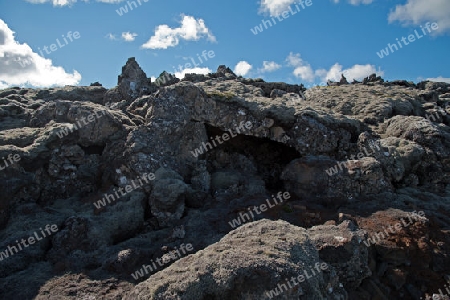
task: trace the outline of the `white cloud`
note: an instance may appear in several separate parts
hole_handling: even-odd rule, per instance
[[[61,67],[53,66],[52,61],[42,57],[37,54],[26,44],[21,44],[15,41],[14,33],[3,20],[0,19],[0,87],[13,86],[23,86],[46,87],[52,86],[75,85],[81,80],[81,76],[75,69],[72,74],[68,73]]]
[[[291,52],[288,56],[286,60],[287,61],[289,66],[291,66],[295,68],[293,72],[293,74],[297,77],[309,82],[313,82],[315,77],[314,71],[313,70],[309,64],[301,59],[300,54],[294,54]]]
[[[27,2],[34,4],[42,4],[47,3],[49,2],[53,4],[53,6],[70,6],[78,1],[76,0],[24,0]],[[126,0],[97,0],[95,1],[109,4],[116,4],[124,1]],[[89,2],[89,0],[80,0],[83,2]]]
[[[280,65],[273,61],[263,61],[263,68],[257,70],[262,73],[267,72],[272,72],[277,70],[281,68],[281,65]]]
[[[211,42],[215,42],[216,40],[214,36],[206,26],[203,19],[196,19],[191,16],[182,16],[181,27],[175,28],[171,28],[167,25],[163,24],[158,26],[155,30],[155,34],[144,44],[141,47],[145,49],[166,49],[169,47],[173,47],[179,44],[180,40],[181,39],[189,41],[196,41],[202,38],[205,38]]]
[[[41,4],[45,3],[50,2],[54,5],[52,6],[61,6],[72,5],[72,4],[77,2],[77,0],[25,0],[33,4]]]
[[[284,11],[289,10],[289,6],[297,1],[295,0],[261,0],[260,12],[265,13],[269,13],[270,16],[278,16]]]
[[[302,64],[302,60],[299,53],[295,54],[294,55],[291,51],[290,53],[286,59],[286,62],[287,60],[289,66],[294,66],[294,67]]]
[[[341,73],[345,76],[349,82],[353,81],[354,79],[360,81],[371,74],[375,73],[379,76],[383,76],[385,74],[380,70],[377,71],[375,66],[367,64],[365,65],[359,65],[357,64],[347,69],[342,70],[342,65],[336,63],[327,71],[323,69],[317,70],[316,73],[320,76],[323,81],[331,80],[332,81],[339,81],[341,78]]]
[[[391,11],[388,17],[388,21],[391,23],[395,21],[399,21],[404,25],[413,25],[417,26],[429,21],[438,23],[439,28],[435,31],[442,33],[450,30],[450,0],[407,0],[407,3],[403,5],[397,5],[393,11]]]
[[[210,69],[205,67],[203,68],[195,67],[197,68],[188,68],[181,70],[183,71],[177,72],[176,71],[175,76],[180,79],[183,79],[187,73],[206,74],[210,73],[213,71]]]
[[[127,42],[129,42],[134,41],[136,36],[138,36],[138,34],[134,33],[126,32],[122,32],[122,38]]]
[[[238,62],[234,69],[234,73],[239,76],[244,76],[252,69],[252,65],[245,61],[241,61],[239,62]]]
[[[310,82],[314,81],[315,76],[313,71],[311,67],[308,65],[304,65],[306,66],[300,66],[295,68],[293,72],[293,73],[295,76],[307,81]]]
[[[435,82],[442,82],[449,83],[450,85],[450,78],[445,78],[441,76],[440,76],[436,78],[427,78],[426,80],[432,81]]]
[[[283,11],[288,11],[290,6],[293,4],[297,4],[297,6],[299,2],[296,0],[261,0],[260,12],[264,13],[268,13],[269,15],[273,17],[281,15]],[[366,4],[371,4],[374,0],[346,0],[352,5]],[[335,3],[339,3],[339,0],[331,0]]]
[[[325,80],[325,79],[327,75],[328,71],[324,69],[318,69],[315,71],[315,75],[320,78]]]
[[[138,36],[138,34],[129,32],[121,32],[123,33],[119,36],[126,42],[130,42],[134,41],[136,36]],[[119,39],[115,34],[109,33],[105,36],[105,37],[110,40],[116,41],[120,40]]]
[[[352,5],[358,5],[363,4],[367,5],[372,3],[375,0],[346,0]],[[333,0],[334,3],[339,3],[339,0]]]
[[[375,73],[381,77],[385,73],[380,70],[376,70],[375,66],[367,64],[368,65],[359,65],[357,64],[347,69],[343,69],[342,65],[337,63],[332,66],[329,70],[323,69],[319,69],[315,70],[311,67],[309,63],[303,60],[300,56],[300,54],[295,54],[291,52],[286,59],[289,66],[294,67],[293,74],[297,77],[303,80],[311,83],[316,81],[316,78],[319,78],[322,82],[326,82],[328,80],[339,81],[342,73],[346,77],[349,82],[354,79],[359,81],[373,73]]]

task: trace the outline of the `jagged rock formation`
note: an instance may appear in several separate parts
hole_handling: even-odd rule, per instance
[[[442,83],[397,81],[387,82],[373,74],[360,83],[340,83],[306,90],[303,86],[238,77],[224,65],[212,74],[188,74],[180,81],[164,71],[155,84],[150,81],[134,59],[130,58],[124,66],[116,87],[108,90],[98,85],[47,89],[12,88],[0,91],[0,253],[0,277],[0,299],[74,299],[96,297],[107,299],[128,298],[161,299],[153,293],[196,295],[201,299],[220,299],[219,292],[234,297],[263,297],[268,288],[298,272],[303,263],[326,262],[331,266],[329,272],[282,294],[277,299],[290,299],[303,293],[307,299],[341,296],[355,299],[388,298],[418,299],[443,287],[449,273],[449,203],[450,85]],[[183,243],[192,243],[196,253],[167,264],[136,282],[130,275],[143,265],[166,255]],[[368,246],[364,242],[389,224],[393,225],[413,210],[424,212],[426,217]],[[57,224],[59,232],[14,254],[7,249],[18,240],[29,237],[47,224]],[[290,200],[243,219],[250,209],[281,191],[290,193]],[[237,225],[266,219],[232,231]],[[229,266],[219,264],[223,261],[237,259]],[[210,290],[198,290],[198,284],[205,284]],[[141,178],[150,174],[156,177],[147,181]],[[261,232],[263,227],[274,228],[272,232]],[[10,163],[15,154],[19,162]],[[274,256],[265,254],[271,248]],[[242,217],[239,224],[232,221]]]
[[[147,78],[146,74],[140,67],[136,61],[134,57],[128,59],[126,63],[122,68],[122,73],[118,77],[118,85],[114,88],[107,92],[104,99],[105,103],[116,102],[123,100],[128,102],[137,98],[137,97],[152,91],[154,90],[151,87],[151,79]]]
[[[343,84],[348,84],[348,82],[344,75],[342,74],[341,73],[341,78],[339,83],[342,85]]]
[[[159,87],[171,85],[176,83],[180,81],[178,78],[171,74],[165,71],[164,72],[160,74],[160,75],[155,81],[155,85]]]
[[[118,76],[118,89],[120,94],[124,99],[129,100],[137,98],[142,92],[147,90],[150,82],[147,77],[134,58],[130,58],[122,69],[122,74]]]

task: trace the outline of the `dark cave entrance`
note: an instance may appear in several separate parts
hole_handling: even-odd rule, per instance
[[[227,153],[238,153],[250,159],[256,166],[258,174],[264,180],[267,191],[280,191],[283,187],[283,183],[280,178],[282,172],[286,165],[293,160],[302,157],[294,148],[279,142],[273,141],[268,138],[260,138],[240,134],[219,145],[207,153],[207,160],[210,153],[221,150]],[[206,129],[209,141],[211,137],[221,136],[225,132],[216,127],[205,124]],[[209,171],[214,169],[208,161],[208,167]]]
[[[97,145],[83,146],[79,144],[77,145],[84,151],[86,155],[93,155],[98,154],[96,155],[102,156],[104,150],[106,146],[107,145]]]

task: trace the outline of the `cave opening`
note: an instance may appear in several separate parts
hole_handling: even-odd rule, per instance
[[[207,160],[214,159],[212,154],[216,151],[222,151],[229,154],[236,153],[240,154],[251,160],[256,167],[258,175],[262,178],[268,191],[280,191],[283,187],[283,183],[280,177],[285,166],[293,160],[301,157],[297,150],[282,143],[271,140],[268,138],[262,138],[241,134],[238,135],[219,145],[207,153]],[[216,127],[205,124],[208,140],[223,135],[224,131]],[[214,171],[214,167],[211,161],[208,161],[208,171]]]
[[[106,146],[107,145],[95,145],[85,146],[79,145],[81,149],[85,152],[86,155],[93,155],[97,154],[100,156],[102,156],[102,154]]]

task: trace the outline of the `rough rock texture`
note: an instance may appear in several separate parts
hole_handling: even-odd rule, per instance
[[[159,272],[137,286],[124,299],[229,299],[271,299],[270,291],[294,277],[307,273],[310,278],[300,283],[291,283],[292,287],[274,299],[316,299],[345,297],[346,293],[334,268],[326,264],[320,273],[313,270],[316,265],[324,262],[320,260],[316,247],[324,247],[347,248],[338,250],[348,253],[357,252],[358,244],[353,232],[334,226],[314,228],[314,233],[315,242],[311,241],[308,231],[283,221],[276,221],[263,220],[245,225],[229,233],[217,243],[195,254],[181,259],[163,271]],[[347,273],[360,273],[360,262],[343,262],[340,256],[340,262],[348,264]],[[365,250],[358,259],[367,262],[367,249],[362,249]],[[336,237],[322,235],[332,229]],[[338,238],[342,235],[346,236],[347,240],[343,241]],[[352,239],[356,240],[353,244],[349,243]],[[329,245],[330,240],[336,245]],[[363,276],[370,274],[366,272]]]
[[[127,100],[134,99],[143,91],[147,89],[150,82],[147,78],[145,72],[141,69],[137,63],[134,58],[130,58],[122,69],[122,74],[118,78],[118,89],[121,96]]]
[[[202,290],[203,299],[211,299],[220,290],[239,299],[260,299],[268,288],[299,270],[301,263],[317,259],[330,265],[330,271],[321,278],[305,282],[305,297],[334,299],[339,295],[344,299],[418,299],[437,292],[450,280],[450,221],[450,129],[450,85],[445,83],[393,81],[387,82],[373,74],[360,83],[338,84],[306,90],[303,86],[237,77],[227,66],[220,66],[217,72],[205,75],[189,74],[179,82],[169,80],[160,86],[151,82],[134,59],[130,58],[123,68],[116,87],[108,90],[98,85],[49,89],[9,88],[0,92],[0,299],[119,299],[133,293],[149,294],[154,287],[165,293],[190,288],[186,293],[196,292],[195,279],[210,286],[212,295]],[[145,264],[167,255],[184,243],[191,243],[197,253],[160,267],[137,281],[131,275]],[[426,217],[372,244],[364,242],[413,211],[423,211]],[[12,253],[8,249],[52,223],[60,230],[39,242]],[[278,260],[257,252],[270,246],[252,244],[259,238],[272,245]],[[288,192],[291,197],[257,212],[253,210],[272,201],[282,192]],[[194,270],[189,261],[198,261],[206,277],[189,271],[178,278],[178,271]],[[300,288],[282,292],[279,299],[293,299]],[[211,269],[234,256],[236,261],[221,265],[224,274]],[[260,225],[276,228],[272,234],[257,232]],[[155,179],[148,182],[139,181],[144,174],[155,173]],[[292,238],[293,244],[283,239],[288,233],[302,233]],[[292,257],[286,254],[302,252],[311,256]],[[231,248],[243,249],[242,256]],[[169,297],[182,299],[181,293]]]
[[[158,86],[166,86],[174,84],[180,81],[180,80],[173,75],[165,71],[164,72],[160,74],[160,75],[155,81],[155,85]]]
[[[174,171],[161,168],[155,172],[156,178],[154,186],[149,198],[149,204],[152,213],[156,218],[161,226],[168,226],[176,220],[178,220],[182,217],[185,207],[185,196],[187,192],[188,185],[183,182],[183,178],[177,173]]]

